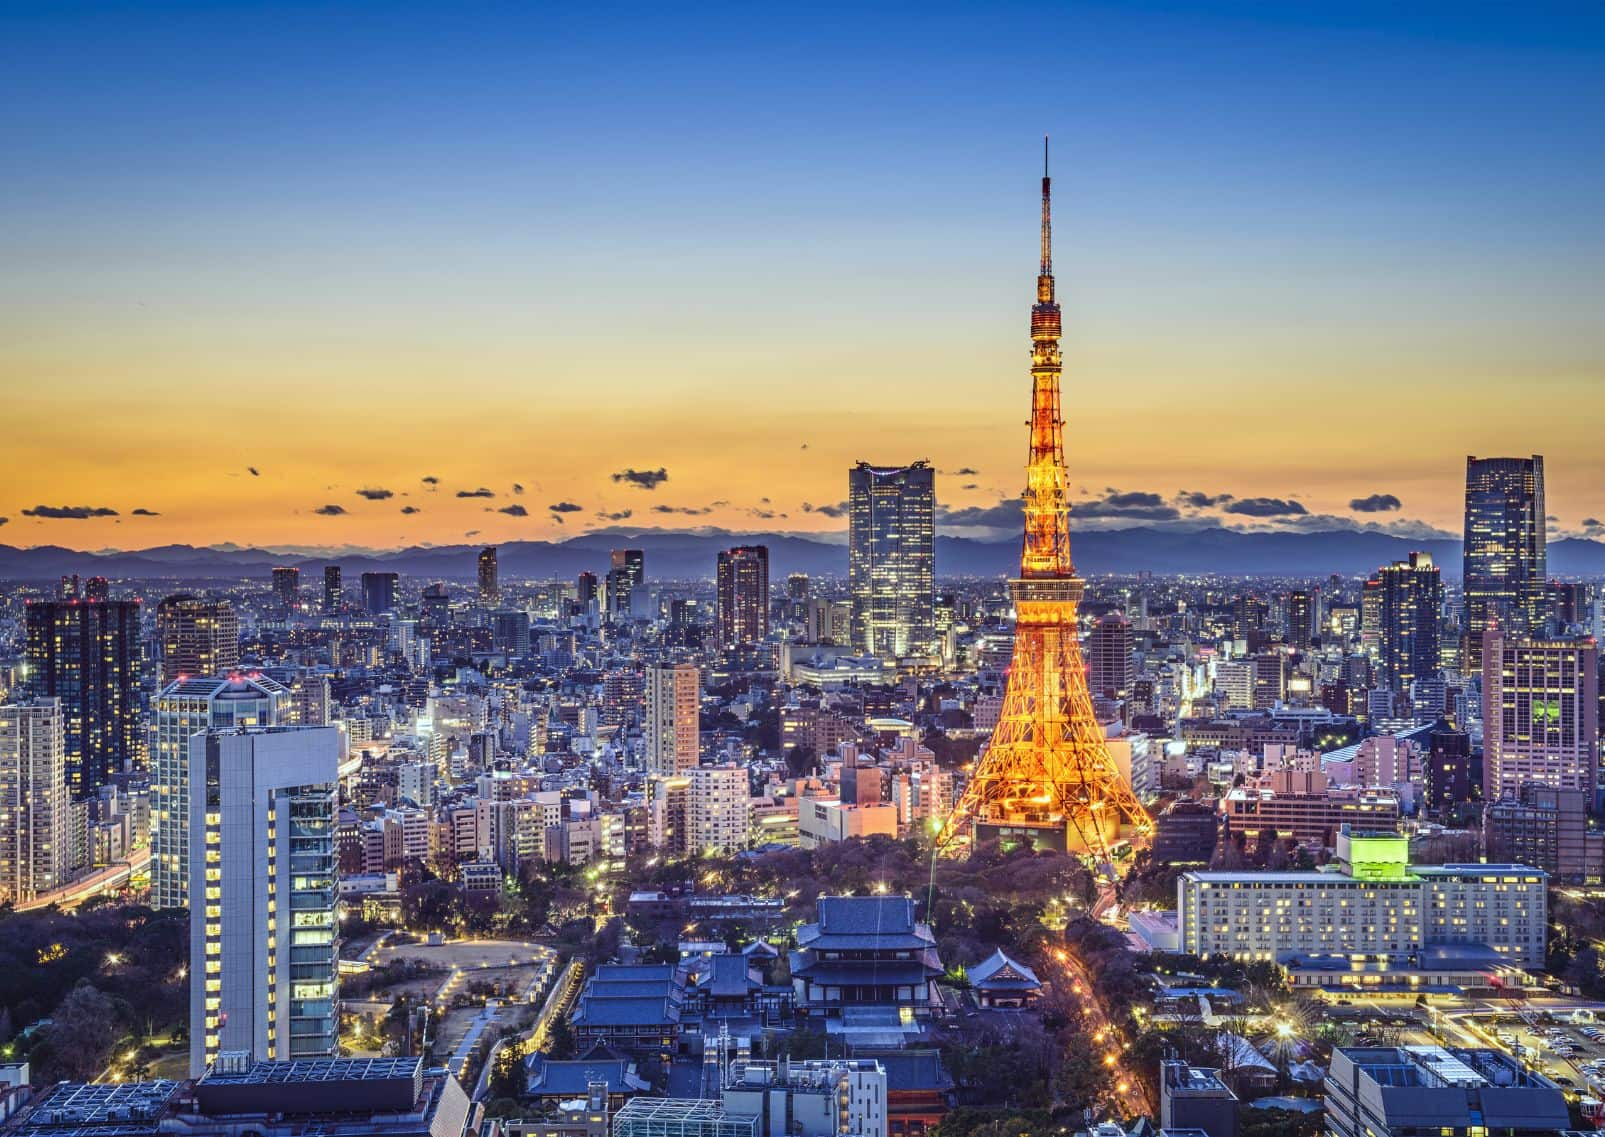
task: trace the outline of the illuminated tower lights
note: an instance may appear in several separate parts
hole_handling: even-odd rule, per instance
[[[1052,269],[1050,184],[1045,140],[1042,191],[1040,268],[1031,320],[1032,409],[1020,576],[1009,584],[1016,611],[1015,641],[1003,706],[989,746],[936,840],[942,852],[957,852],[962,839],[996,839],[1091,853],[1107,861],[1114,843],[1126,833],[1144,838],[1152,830],[1151,820],[1114,763],[1093,710],[1077,633],[1077,610],[1084,588],[1071,559],[1068,498],[1061,411],[1061,316]]]

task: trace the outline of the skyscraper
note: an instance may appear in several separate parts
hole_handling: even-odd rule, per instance
[[[1244,593],[1235,598],[1233,605],[1233,638],[1250,644],[1250,650],[1254,650],[1252,641],[1263,633],[1269,607],[1260,597]]]
[[[598,591],[598,579],[595,574],[585,570],[576,576],[576,601],[581,611],[585,611],[591,603],[597,599]]]
[[[766,546],[739,546],[719,552],[717,560],[717,585],[718,623],[721,644],[728,645],[759,643],[767,637],[769,629],[769,558]]]
[[[1287,602],[1288,630],[1288,642],[1294,649],[1302,651],[1310,648],[1316,624],[1311,592],[1299,590],[1290,593]]]
[[[698,765],[700,750],[700,677],[697,667],[688,663],[652,665],[646,669],[646,718],[645,727],[646,767],[649,774],[664,776],[685,774]]]
[[[481,604],[488,606],[498,604],[500,595],[498,573],[498,552],[495,546],[482,548],[478,556],[477,569],[478,596]]]
[[[33,602],[26,607],[28,688],[34,696],[60,698],[65,730],[65,748],[68,791],[76,799],[92,796],[113,774],[143,757],[139,693],[141,649],[139,600],[65,600]]]
[[[300,570],[296,567],[275,567],[272,571],[272,592],[279,605],[287,612],[293,611],[299,606]]]
[[[938,849],[952,854],[963,837],[1087,852],[1107,862],[1123,828],[1138,836],[1151,832],[1152,822],[1111,756],[1092,704],[1077,631],[1079,605],[1085,585],[1073,566],[1061,403],[1061,312],[1056,300],[1051,254],[1050,180],[1043,169],[1040,266],[1030,323],[1032,403],[1020,575],[1009,586],[1016,613],[1015,636],[1003,703],[991,739],[961,797],[936,838]]]
[[[292,720],[291,694],[286,687],[260,674],[220,676],[214,673],[177,679],[164,687],[153,704],[153,743],[150,796],[151,840],[150,872],[153,908],[187,907],[190,864],[188,833],[190,784],[191,740],[196,734],[210,730],[285,725]]]
[[[1536,455],[1530,458],[1467,458],[1463,555],[1464,627],[1469,647],[1466,670],[1479,668],[1483,632],[1494,622],[1510,636],[1542,636],[1547,612],[1546,522],[1543,457]]]
[[[326,615],[338,614],[342,605],[342,573],[339,564],[325,565],[323,577],[324,581],[322,603],[322,612]]]
[[[1414,681],[1436,676],[1440,668],[1440,614],[1443,602],[1443,587],[1440,573],[1428,552],[1410,552],[1408,559],[1379,568],[1377,576],[1380,605],[1378,616],[1378,669],[1380,681],[1395,691],[1409,691]]]
[[[888,659],[933,653],[936,649],[934,596],[934,469],[923,460],[904,467],[878,467],[862,461],[849,471],[849,586],[853,608],[853,643],[858,650]]]
[[[64,721],[59,700],[51,698],[0,705],[0,902],[23,903],[68,882],[71,866],[69,862],[69,812],[64,745]]]
[[[1129,697],[1135,677],[1133,658],[1133,631],[1130,622],[1121,612],[1110,612],[1101,617],[1094,623],[1087,645],[1089,686],[1092,693],[1108,699],[1123,700]]]
[[[1507,793],[1514,795],[1525,782],[1584,791],[1592,802],[1598,779],[1599,697],[1598,650],[1593,640],[1531,640],[1508,636],[1498,627],[1484,631],[1481,647],[1485,800],[1492,801]]]
[[[239,622],[237,613],[228,601],[204,599],[180,592],[158,602],[156,613],[157,642],[161,653],[161,675],[163,682],[170,682],[182,676],[220,675],[236,667],[239,660]]]
[[[398,574],[393,572],[363,572],[360,579],[364,610],[371,615],[379,615],[392,611],[396,605]]]
[[[190,920],[190,1075],[199,1077],[222,1051],[246,1051],[263,1061],[335,1056],[338,1019],[336,967],[336,810],[340,733],[333,727],[209,731],[191,740],[189,893],[196,906]]]
[[[612,618],[629,618],[635,591],[645,580],[644,551],[637,549],[617,549],[611,551],[609,571],[606,578],[607,612]]]

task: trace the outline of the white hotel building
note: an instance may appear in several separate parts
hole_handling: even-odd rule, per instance
[[[1342,832],[1338,839],[1339,868],[1313,871],[1188,872],[1178,880],[1177,947],[1186,953],[1319,966],[1343,962],[1343,969],[1388,971],[1431,970],[1433,958],[1455,955],[1468,960],[1478,954],[1496,966],[1520,969],[1543,966],[1547,914],[1546,873],[1526,866],[1477,864],[1408,866],[1408,839],[1397,834]]]
[[[192,738],[189,786],[190,1014],[190,1075],[198,1078],[223,1052],[248,1052],[261,1062],[337,1055],[337,877],[335,833],[341,735],[334,726],[213,730]]]

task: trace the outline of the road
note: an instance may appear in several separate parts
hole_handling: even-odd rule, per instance
[[[150,853],[147,846],[135,851],[128,861],[106,866],[70,884],[40,895],[29,901],[16,906],[17,912],[44,908],[54,904],[66,909],[71,909],[96,895],[120,889],[134,876],[143,873],[148,869]]]
[[[580,989],[585,967],[579,959],[570,961],[554,983],[530,1029],[519,1037],[526,1045],[526,1053],[543,1050],[547,1044],[551,1025],[566,1013]],[[477,1079],[472,1095],[473,1100],[481,1100],[488,1091],[488,1082],[501,1048],[508,1040],[501,1040],[489,1053]]]
[[[1096,995],[1088,970],[1071,948],[1061,947],[1049,952],[1056,982],[1068,991],[1088,1026],[1089,1041],[1110,1071],[1113,1083],[1113,1102],[1126,1119],[1150,1116],[1154,1113],[1145,1090],[1143,1079],[1126,1065],[1125,1054],[1129,1041],[1115,1026]]]

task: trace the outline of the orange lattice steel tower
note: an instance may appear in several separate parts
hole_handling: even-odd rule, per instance
[[[1061,408],[1061,315],[1052,274],[1050,192],[1045,141],[1042,187],[1041,261],[1031,322],[1033,395],[1020,576],[1009,583],[1017,615],[1013,655],[998,724],[970,782],[938,836],[938,848],[952,853],[966,841],[996,839],[1107,857],[1112,844],[1123,835],[1146,836],[1152,821],[1111,758],[1092,707],[1077,631],[1077,611],[1084,587],[1072,564]]]

